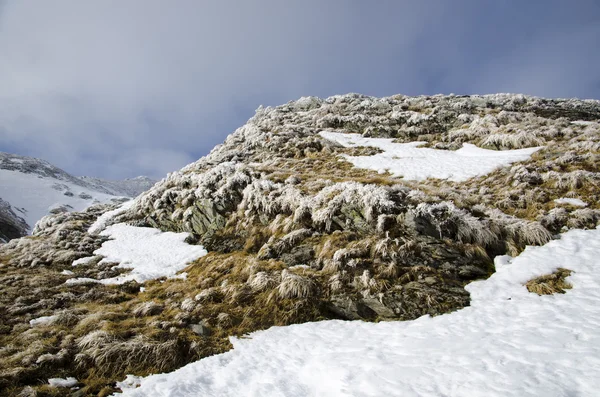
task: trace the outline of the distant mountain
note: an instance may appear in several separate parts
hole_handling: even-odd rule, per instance
[[[157,181],[144,176],[139,176],[134,178],[130,178],[122,180],[108,180],[97,178],[84,176],[79,178],[81,180],[94,187],[100,191],[104,191],[111,194],[130,197],[135,197],[152,187]]]
[[[112,181],[95,178],[74,176],[44,160],[12,154],[0,152],[0,238],[6,241],[30,233],[37,221],[51,213],[81,211],[94,204],[116,201],[136,196],[153,185],[154,181],[145,177],[140,177],[118,181]]]

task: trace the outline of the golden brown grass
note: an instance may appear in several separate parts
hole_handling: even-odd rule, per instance
[[[528,281],[525,285],[529,292],[538,294],[539,295],[549,295],[559,293],[564,294],[566,289],[571,289],[572,285],[566,281],[566,277],[570,276],[572,272],[571,270],[563,268],[559,268],[554,272],[547,275],[540,276]]]

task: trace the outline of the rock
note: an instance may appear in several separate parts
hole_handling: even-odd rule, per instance
[[[225,225],[225,218],[217,212],[217,210],[213,202],[206,200],[198,200],[194,205],[192,212],[191,223],[193,232],[198,235],[203,236],[203,238],[208,238],[216,231]]]
[[[376,298],[366,298],[362,299],[362,303],[367,307],[376,313],[380,317],[385,318],[389,318],[391,319],[397,317],[396,313],[391,309],[385,306],[381,301]]]
[[[278,258],[289,266],[303,265],[307,265],[314,260],[315,252],[313,248],[309,246],[303,245],[301,246],[293,247],[289,253],[284,253]]]
[[[328,303],[328,308],[339,317],[348,320],[354,320],[367,319],[372,320],[377,317],[377,312],[372,309],[359,300],[355,300],[347,296],[334,296]]]
[[[190,325],[190,329],[196,334],[202,336],[210,336],[212,333],[211,329],[207,326],[205,322],[204,321],[198,324],[194,324]]]

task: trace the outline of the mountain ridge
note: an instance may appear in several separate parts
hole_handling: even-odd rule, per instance
[[[110,181],[97,178],[83,177],[76,177],[42,159],[35,158],[8,153],[0,152],[0,199],[2,199],[4,209],[0,219],[1,227],[8,231],[0,237],[5,240],[26,235],[34,228],[36,222],[49,213],[74,210],[82,210],[96,202],[106,202],[118,197],[134,197],[153,185],[155,181],[145,177],[134,178],[121,181]]]

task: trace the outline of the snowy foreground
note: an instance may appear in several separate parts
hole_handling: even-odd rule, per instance
[[[232,351],[190,364],[172,373],[155,375],[141,379],[141,388],[124,389],[124,396],[444,396],[593,396],[600,390],[600,228],[595,230],[573,230],[542,247],[528,247],[518,258],[500,257],[496,260],[497,272],[487,280],[475,282],[468,286],[472,299],[472,306],[451,314],[431,318],[425,316],[414,321],[374,323],[331,321],[273,328],[252,334],[249,339],[231,339],[234,347]],[[539,296],[528,292],[522,284],[534,277],[552,272],[560,266],[575,271],[568,279],[574,287],[563,295]],[[129,383],[136,383],[134,377],[128,377]]]
[[[328,132],[321,132],[320,135],[324,138],[338,143],[345,147],[375,147],[384,151],[376,155],[366,156],[345,156],[355,167],[374,170],[380,172],[388,171],[395,176],[401,176],[408,180],[423,180],[430,177],[460,182],[465,181],[473,177],[490,173],[499,167],[526,160],[541,147],[499,151],[483,149],[471,144],[465,143],[461,149],[454,151],[418,147],[426,142],[392,143],[393,139],[363,137],[359,134],[352,134]]]

